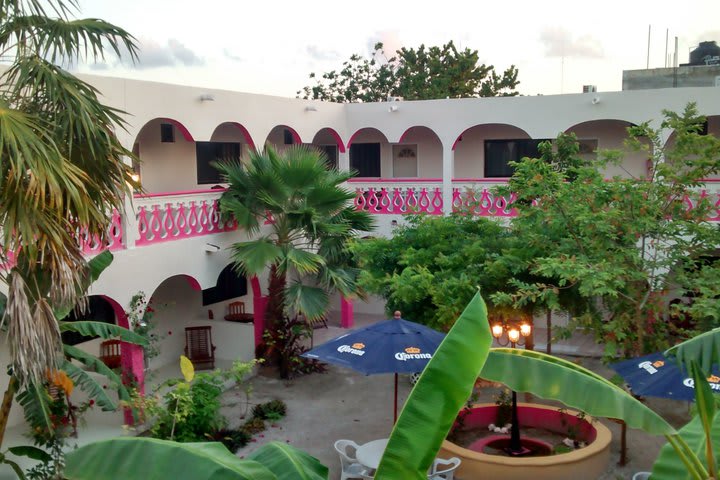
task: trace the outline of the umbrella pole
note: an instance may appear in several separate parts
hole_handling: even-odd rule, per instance
[[[396,372],[394,375],[394,425],[397,421],[397,413],[398,393],[398,375]]]

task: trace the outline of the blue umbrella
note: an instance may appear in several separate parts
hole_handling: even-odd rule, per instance
[[[416,323],[399,318],[395,318],[355,330],[329,341],[301,355],[307,358],[314,359],[353,369],[367,375],[374,374],[395,373],[395,419],[397,419],[397,374],[421,372],[429,361],[444,338],[445,334]]]
[[[661,353],[655,353],[649,355],[619,362],[609,366],[621,375],[630,387],[633,393],[637,395],[667,398],[690,401],[695,400],[693,379],[683,371],[674,360],[666,357]],[[720,378],[717,367],[715,365],[708,379],[713,393],[720,393]]]

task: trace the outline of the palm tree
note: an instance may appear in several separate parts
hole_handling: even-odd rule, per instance
[[[349,240],[359,231],[369,231],[374,227],[368,212],[356,210],[351,201],[355,195],[340,186],[354,174],[328,169],[322,153],[304,146],[295,146],[280,154],[269,146],[262,152],[251,152],[247,166],[238,161],[230,161],[216,164],[230,186],[219,201],[223,215],[232,215],[249,235],[256,236],[253,240],[235,243],[232,247],[232,257],[237,269],[246,276],[259,275],[269,266],[270,272],[266,325],[272,336],[283,330],[289,314],[302,314],[311,322],[324,317],[329,305],[328,292],[337,291],[346,296],[361,293],[356,282],[358,270],[351,265],[351,256],[346,247]]]
[[[0,264],[16,266],[0,274],[9,291],[5,317],[14,375],[20,384],[41,381],[47,371],[57,369],[63,358],[56,311],[76,305],[83,297],[89,270],[77,239],[79,233],[105,238],[111,210],[122,208],[124,195],[130,192],[131,170],[123,161],[132,154],[121,145],[113,130],[123,127],[122,112],[101,104],[96,89],[66,71],[59,65],[69,65],[83,57],[99,60],[108,46],[118,55],[122,49],[135,59],[136,47],[133,37],[124,30],[99,19],[75,19],[71,17],[77,7],[77,0],[1,0],[0,5],[0,57],[11,63],[0,78]]]

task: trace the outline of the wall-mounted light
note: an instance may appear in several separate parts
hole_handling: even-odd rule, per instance
[[[397,112],[398,110],[398,106],[394,105],[392,105],[388,108],[388,112]]]
[[[207,253],[216,253],[220,251],[220,247],[217,245],[209,243],[206,243],[204,247],[204,251]]]
[[[308,112],[315,112],[317,111],[317,107],[313,105],[309,105],[305,107],[305,111]]]
[[[215,99],[214,95],[212,94],[206,93],[200,95],[199,100],[202,102],[210,101],[214,101]]]
[[[140,179],[140,175],[137,173],[135,173],[131,175],[131,179],[136,183],[138,183]]]
[[[597,105],[599,102],[600,104],[601,98],[598,96],[594,96],[591,101],[591,102],[593,105]]]

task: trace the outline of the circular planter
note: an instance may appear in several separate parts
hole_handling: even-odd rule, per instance
[[[607,468],[610,455],[610,445],[612,436],[610,430],[599,422],[577,418],[578,411],[562,410],[537,404],[518,403],[518,418],[521,426],[540,428],[559,433],[567,432],[567,424],[577,424],[579,440],[586,442],[588,446],[567,453],[538,457],[510,457],[489,455],[461,447],[447,440],[443,442],[438,456],[443,458],[458,457],[462,462],[457,471],[457,476],[465,480],[488,478],[501,478],[505,480],[572,480],[580,478],[598,478]],[[463,421],[468,428],[484,428],[495,421],[497,405],[493,404],[476,404]]]

